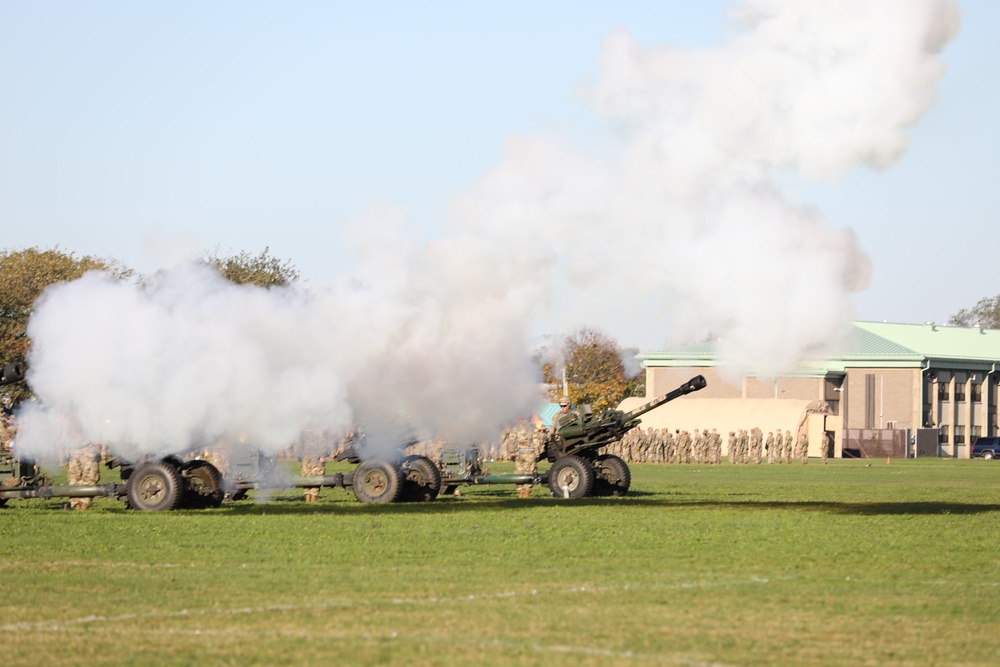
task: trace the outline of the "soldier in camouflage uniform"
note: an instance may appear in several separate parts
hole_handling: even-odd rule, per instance
[[[797,449],[796,454],[803,464],[807,464],[808,456],[809,442],[807,433],[805,431],[801,431],[798,436]]]
[[[721,463],[722,438],[715,428],[713,428],[709,436],[710,452],[710,464],[717,465]]]
[[[674,460],[676,444],[673,433],[668,429],[664,428],[662,437],[664,445],[663,444],[664,450],[663,459],[664,463],[672,463]]]
[[[750,456],[754,464],[760,464],[762,461],[762,454],[763,438],[762,433],[758,427],[754,427],[751,432],[750,439]]]
[[[68,485],[79,486],[92,486],[98,483],[100,476],[100,464],[103,453],[102,445],[95,443],[87,443],[71,451],[67,472]],[[70,498],[70,505],[74,510],[83,511],[88,509],[94,498],[85,497],[83,498]]]
[[[829,433],[824,433],[820,438],[821,452],[821,456],[823,465],[827,465],[828,461],[828,458],[832,444],[832,439]]]
[[[767,460],[768,464],[774,464],[775,456],[775,441],[773,432],[768,432],[765,442],[765,447],[767,454]]]
[[[703,462],[704,442],[701,432],[698,429],[694,429],[692,440],[692,456],[694,464],[699,464]]]
[[[324,446],[324,440],[321,434],[312,430],[306,430],[301,434],[300,441],[302,456],[300,470],[301,476],[320,476],[325,475],[325,457],[327,453]],[[321,487],[315,487],[303,487],[304,498],[307,503],[317,503]]]
[[[789,430],[785,430],[784,445],[785,463],[790,465],[794,452],[794,445],[793,438]]]
[[[735,431],[730,431],[729,434],[727,444],[727,455],[729,464],[735,464],[737,459],[737,454],[736,450],[737,446],[737,439]]]
[[[692,439],[690,434],[687,430],[681,431],[679,442],[679,462],[687,464],[691,464],[692,446]]]
[[[667,436],[669,432],[664,428],[662,428],[657,430],[656,439],[657,446],[655,454],[655,461],[661,464],[667,462]]]
[[[516,430],[514,437],[515,446],[514,459],[514,469],[516,474],[535,474],[537,470],[537,458],[540,451],[540,445],[544,445],[544,434],[532,428],[531,424],[524,422]],[[533,485],[529,484],[520,484],[516,486],[519,498],[526,498],[530,496]]]

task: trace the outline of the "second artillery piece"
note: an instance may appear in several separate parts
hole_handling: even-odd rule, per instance
[[[639,425],[641,416],[677,398],[707,387],[705,377],[698,375],[674,390],[628,412],[610,409],[594,414],[584,409],[557,416],[553,436],[548,439],[545,450],[540,457],[553,463],[547,474],[547,482],[553,494],[560,497],[577,498],[592,495],[623,495],[631,485],[631,473],[624,459],[611,454],[599,454],[600,449],[619,440],[630,430]]]

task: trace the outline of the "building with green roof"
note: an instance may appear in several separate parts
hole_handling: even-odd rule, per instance
[[[700,372],[710,384],[685,406],[703,415],[713,410],[711,400],[730,399],[714,404],[717,415],[725,404],[730,412],[735,401],[797,401],[809,406],[813,426],[809,426],[811,442],[820,440],[823,431],[832,437],[835,455],[878,455],[885,452],[968,458],[971,444],[978,436],[998,436],[998,385],[1000,381],[1000,330],[943,326],[930,323],[924,325],[854,322],[852,336],[841,355],[804,362],[796,371],[772,378],[738,373],[717,359],[713,342],[638,355],[646,372],[647,398],[665,393]],[[765,416],[762,423],[739,427],[769,426]],[[706,416],[700,421],[711,428]],[[804,429],[804,416],[797,426]]]

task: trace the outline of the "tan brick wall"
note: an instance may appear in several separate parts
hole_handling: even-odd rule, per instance
[[[696,393],[699,398],[738,398],[742,397],[739,377],[734,380],[731,376],[720,373],[718,369],[710,367],[654,367],[647,368],[646,397],[650,399],[663,395],[675,389],[697,375],[703,375],[707,382],[707,387]]]
[[[870,374],[875,376],[874,392],[872,396],[874,400],[874,422],[870,425],[874,428],[888,428],[889,422],[895,422],[897,428],[917,428],[920,405],[915,397],[919,396],[919,369],[876,369],[856,368],[847,370],[847,378],[844,385],[848,403],[845,428],[866,428],[866,402],[868,398],[866,388],[866,376]]]

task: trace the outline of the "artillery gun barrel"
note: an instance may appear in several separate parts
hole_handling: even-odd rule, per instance
[[[507,473],[494,473],[496,474],[474,475],[463,478],[458,478],[459,481],[473,485],[486,484],[486,485],[497,484],[537,484],[542,483],[540,476],[533,474]],[[449,478],[448,482],[457,481]]]
[[[702,389],[707,386],[707,382],[701,374],[693,378],[676,389],[635,409],[624,414],[622,419],[626,423],[643,415],[659,407],[664,404],[682,396]]]
[[[64,498],[107,497],[113,498],[124,495],[123,485],[109,483],[105,485],[62,485],[28,486],[0,489],[0,499]]]

